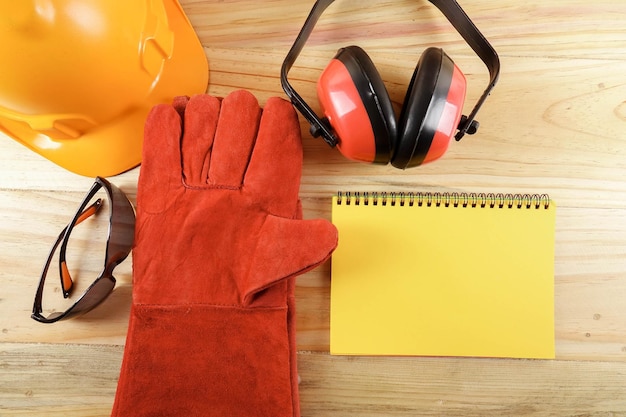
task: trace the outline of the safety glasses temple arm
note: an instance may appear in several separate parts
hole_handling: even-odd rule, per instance
[[[73,286],[73,282],[66,263],[65,252],[66,245],[63,245],[59,256],[60,264],[60,271],[63,294],[66,299],[69,295]],[[103,203],[102,199],[99,198],[79,214],[74,221],[74,226],[78,225],[88,218],[97,213],[101,208]],[[55,245],[55,247],[60,243],[61,239],[65,238],[65,242],[69,240],[69,235],[66,236],[69,227],[71,233],[71,222],[63,231],[59,237],[59,239]]]

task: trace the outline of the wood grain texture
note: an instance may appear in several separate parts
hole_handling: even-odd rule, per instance
[[[480,133],[453,144],[442,160],[410,171],[352,163],[318,139],[310,138],[305,120],[301,118],[304,159],[301,193],[306,218],[330,218],[330,196],[337,191],[403,191],[547,193],[556,201],[555,293],[556,361],[483,360],[456,358],[349,358],[328,356],[330,266],[329,262],[297,279],[297,335],[303,416],[609,416],[626,415],[626,137],[626,3],[608,0],[525,1],[461,0],[462,6],[499,52],[502,64],[501,79],[479,114]],[[126,333],[132,287],[131,258],[117,269],[118,287],[103,306],[78,319],[46,326],[29,319],[37,279],[51,244],[93,181],[68,172],[0,134],[0,416],[104,416],[110,413]],[[398,110],[421,51],[429,45],[442,46],[466,74],[468,86],[467,112],[488,82],[485,68],[432,5],[425,1],[370,2],[343,0],[330,5],[290,74],[291,82],[316,111],[316,79],[339,47],[356,43],[369,52]],[[263,105],[270,96],[285,97],[279,81],[280,64],[311,8],[312,0],[218,1],[180,0],[203,45],[210,64],[209,94],[223,96],[236,89],[251,90]],[[139,168],[110,179],[135,201]],[[97,261],[87,258],[81,268],[97,271]],[[101,244],[104,236],[96,236],[93,243]],[[451,238],[451,251],[460,250]]]
[[[324,353],[302,352],[298,355],[302,417],[395,416],[428,416],[439,415],[464,417],[541,415],[546,416],[615,416],[626,415],[623,395],[626,382],[626,363],[570,361],[536,361],[496,359],[335,357]],[[5,343],[0,346],[0,406],[0,416],[103,417],[110,414],[123,352],[122,346],[98,345]]]

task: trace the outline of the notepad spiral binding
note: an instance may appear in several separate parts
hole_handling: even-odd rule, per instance
[[[550,205],[550,197],[546,194],[517,194],[483,193],[413,192],[350,192],[338,191],[337,196],[337,205],[359,205],[406,206],[422,206],[466,207],[524,209],[548,209]]]

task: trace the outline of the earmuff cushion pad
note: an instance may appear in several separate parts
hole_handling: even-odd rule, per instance
[[[370,120],[375,139],[376,155],[374,163],[388,164],[397,138],[397,124],[392,103],[382,80],[371,59],[363,49],[357,46],[349,46],[339,50],[335,58],[345,65],[353,81]]]
[[[446,104],[446,100],[452,81],[454,70],[454,64],[450,57],[441,49],[432,47],[425,50],[419,60],[410,82],[398,122],[398,135],[391,162],[394,167],[403,169],[419,165],[424,161],[435,135]]]

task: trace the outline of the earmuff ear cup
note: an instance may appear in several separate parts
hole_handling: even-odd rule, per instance
[[[339,50],[322,74],[318,83],[318,97],[325,114],[338,137],[338,147],[344,156],[354,160],[384,164],[389,163],[397,134],[397,124],[392,104],[383,82],[373,63],[364,50],[356,46],[350,46]]]
[[[441,48],[429,48],[424,51],[417,65],[408,88],[398,122],[398,135],[391,162],[394,167],[402,169],[417,166],[436,159],[443,155],[447,149],[451,139],[460,121],[466,90],[466,81],[464,76],[448,55]]]

